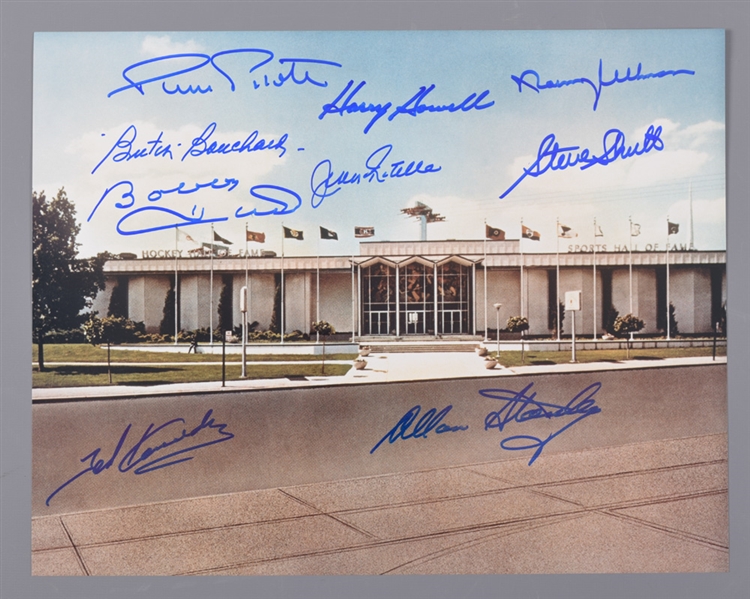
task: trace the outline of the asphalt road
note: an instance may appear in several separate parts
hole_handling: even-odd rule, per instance
[[[499,444],[510,436],[528,436],[505,444],[518,446],[559,433],[546,443],[535,464],[556,453],[727,432],[726,364],[716,365],[491,378],[374,384],[285,390],[246,391],[39,404],[33,406],[33,456],[32,513],[38,516],[342,479],[533,456],[535,449],[510,451]],[[509,398],[528,387],[525,396],[559,406],[579,404],[579,411],[547,418],[527,410],[527,419],[485,429],[485,418],[496,424],[505,414],[510,402],[481,395],[480,390],[505,389],[487,394]],[[421,410],[414,422],[370,452],[417,405]],[[434,408],[435,418],[416,424],[429,409]],[[547,415],[556,410],[547,405]]]

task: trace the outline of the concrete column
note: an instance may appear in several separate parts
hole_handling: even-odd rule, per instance
[[[548,322],[548,303],[546,299],[548,296],[548,288],[549,284],[547,270],[542,268],[525,268],[524,276],[528,283],[528,318],[530,327],[527,334],[532,335],[549,335]]]
[[[171,283],[169,276],[135,276],[130,278],[128,286],[128,304],[129,318],[135,322],[144,322],[147,333],[158,333],[163,314],[165,299]]]

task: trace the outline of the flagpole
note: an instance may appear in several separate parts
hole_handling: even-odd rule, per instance
[[[484,222],[485,226],[484,246],[483,244],[484,256],[483,264],[484,270],[484,317],[485,331],[484,340],[485,342],[489,340],[488,335],[488,301],[487,278],[487,222],[485,218]]]
[[[629,217],[629,312],[632,316],[633,312],[633,306],[632,283],[632,217]]]
[[[520,268],[520,300],[521,304],[520,309],[521,313],[521,317],[523,317],[525,313],[524,290],[524,259],[522,241],[524,236],[523,233],[523,218],[521,218],[521,234],[519,240],[519,249],[521,261]]]
[[[245,286],[247,290],[246,293],[247,302],[245,324],[243,332],[244,343],[247,343],[248,329],[247,331],[250,315],[250,299],[249,278],[248,249],[248,234],[247,221],[245,225]]]
[[[177,297],[178,289],[178,229],[179,228],[175,227],[175,272],[174,295],[175,323],[175,329],[174,342],[177,346],[178,338],[178,295]]]
[[[351,264],[351,275],[352,313],[352,342],[356,341],[355,340],[356,334],[356,325],[355,321],[356,313],[356,296],[355,281],[354,258],[354,253],[352,253]]]
[[[213,346],[213,305],[214,301],[213,298],[213,274],[214,240],[214,226],[212,222],[211,227],[211,245],[210,268],[210,309],[209,330],[210,346]]]
[[[689,186],[689,192],[690,226],[689,249],[691,251],[695,250],[694,241],[694,228],[693,213],[692,190],[692,181],[690,181]]]
[[[667,234],[666,257],[666,314],[667,324],[666,328],[667,332],[667,341],[670,340],[670,292],[670,281],[669,258],[669,239],[670,231],[669,214],[667,217],[667,228],[668,234]]]
[[[316,281],[316,321],[319,322],[320,320],[320,235],[317,241],[317,258]],[[319,333],[316,329],[316,343],[319,343]]]
[[[556,222],[556,274],[556,318],[557,340],[559,343],[561,334],[560,317],[560,287],[559,282],[560,274],[559,251],[559,239],[560,233],[559,216]]]
[[[285,311],[284,309],[285,305],[284,298],[285,293],[284,282],[284,242],[285,234],[283,222],[282,223],[282,232],[281,247],[282,251],[281,262],[281,319],[281,344],[284,344],[285,320],[284,316]]]
[[[596,218],[594,218],[594,233],[593,256],[593,340],[596,341],[597,335],[597,305],[596,282],[596,256],[597,234]]]

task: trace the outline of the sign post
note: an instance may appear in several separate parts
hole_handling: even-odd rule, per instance
[[[572,320],[572,357],[571,362],[574,363],[576,362],[575,319],[576,312],[581,310],[581,299],[582,293],[581,289],[576,291],[567,291],[565,294],[565,306],[566,312],[571,312]]]
[[[241,288],[240,299],[240,309],[242,316],[242,357],[241,378],[246,378],[246,345],[248,332],[247,325],[248,289],[246,285]]]

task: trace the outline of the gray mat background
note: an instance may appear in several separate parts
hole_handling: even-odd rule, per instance
[[[0,457],[0,598],[39,598],[304,597],[501,597],[612,598],[627,597],[724,598],[745,597],[750,584],[750,516],[746,502],[750,492],[750,401],[747,390],[750,385],[750,311],[747,300],[750,290],[750,273],[748,269],[750,218],[750,101],[750,1],[619,1],[401,2],[382,0],[353,1],[197,2],[120,0],[114,1],[0,1],[0,260],[0,320],[2,347],[0,358],[0,419],[2,450]],[[723,28],[727,30],[727,197],[729,312],[730,573],[705,575],[467,576],[370,578],[366,577],[238,577],[213,580],[152,578],[32,579],[30,575],[31,459],[30,287],[32,50],[34,31],[198,30],[455,29],[625,29],[629,28]]]

